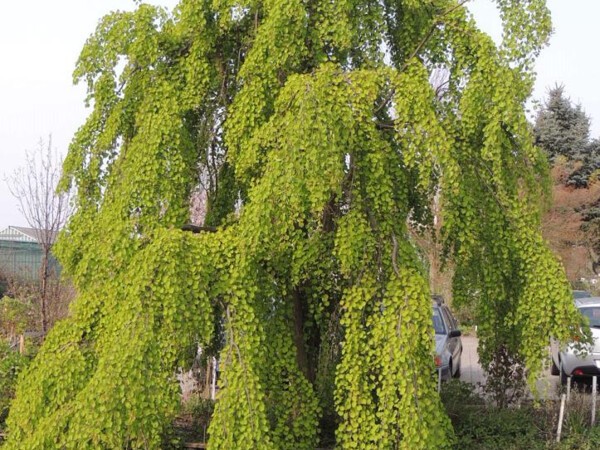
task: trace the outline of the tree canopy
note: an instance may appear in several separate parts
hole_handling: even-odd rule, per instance
[[[532,64],[552,28],[544,0],[496,1],[505,28],[500,47],[478,28],[461,0],[182,0],[173,12],[141,3],[134,12],[116,12],[104,17],[83,48],[74,79],[86,83],[92,112],[73,140],[64,167],[63,187],[77,189],[77,211],[61,237],[57,254],[80,292],[69,317],[50,332],[39,354],[20,381],[8,421],[7,449],[161,448],[180,399],[175,371],[189,364],[189,355],[197,345],[220,352],[220,393],[209,431],[209,449],[314,449],[327,417],[335,424],[337,445],[346,449],[440,449],[452,443],[451,424],[442,411],[432,375],[431,299],[424,264],[408,230],[431,225],[431,198],[439,194],[445,256],[455,264],[454,300],[478,296],[481,362],[488,366],[504,350],[526,363],[532,381],[542,368],[548,336],[567,339],[577,318],[564,272],[540,236],[540,201],[546,167],[544,155],[534,146],[523,108],[533,84]],[[206,230],[196,234],[180,229],[188,222],[190,194],[200,187],[208,193]],[[434,90],[429,78],[443,79]]]

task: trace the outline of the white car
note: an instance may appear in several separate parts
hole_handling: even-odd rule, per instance
[[[573,298],[576,299],[585,298],[589,298],[593,296],[588,292],[584,290],[574,290],[572,291],[573,295]]]
[[[444,304],[442,298],[438,296],[434,296],[432,318],[435,331],[435,365],[437,370],[441,370],[442,379],[447,379],[460,376],[461,357],[462,353],[461,331],[459,330],[457,322],[447,305]]]
[[[586,298],[578,298],[574,300],[576,306],[583,316],[588,319],[591,332],[594,341],[593,345],[588,345],[572,343],[560,348],[558,342],[553,340],[551,344],[552,363],[551,372],[554,375],[560,375],[561,384],[566,384],[568,377],[590,377],[595,375],[600,377],[600,297],[590,297]]]

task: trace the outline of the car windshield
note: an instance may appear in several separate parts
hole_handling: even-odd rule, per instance
[[[433,323],[435,331],[435,334],[446,334],[446,331],[442,317],[441,312],[438,308],[433,308]]]
[[[583,307],[579,309],[582,314],[589,319],[589,323],[590,327],[596,328],[600,328],[600,307]]]

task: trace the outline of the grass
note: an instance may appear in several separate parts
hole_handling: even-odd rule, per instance
[[[591,427],[591,395],[585,392],[573,392],[566,409],[561,442],[557,444],[556,439],[560,403],[554,400],[547,400],[539,402],[526,402],[518,407],[498,408],[486,401],[467,383],[454,380],[444,385],[441,396],[447,412],[452,421],[456,437],[455,448],[463,450],[565,450],[569,449],[590,450],[600,447],[600,426]]]

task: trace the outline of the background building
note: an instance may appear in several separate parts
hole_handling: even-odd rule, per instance
[[[40,243],[40,236],[46,231],[30,228],[10,226],[0,232],[0,272],[4,277],[17,278],[24,280],[34,280],[39,279],[43,252]],[[58,262],[52,256],[50,259],[50,270],[58,271],[59,267]],[[57,236],[53,236],[53,241]]]

